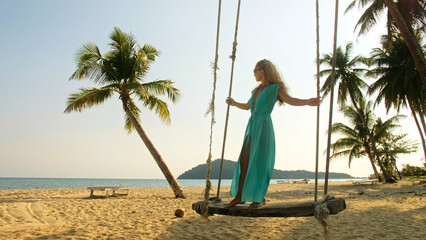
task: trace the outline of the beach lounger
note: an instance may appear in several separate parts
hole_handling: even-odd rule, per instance
[[[90,193],[90,197],[93,198],[99,197],[103,197],[107,198],[110,197],[127,196],[129,193],[130,187],[126,187],[108,186],[105,186],[101,187],[87,187],[87,189],[91,191]],[[100,191],[105,193],[105,195],[94,195],[94,191]]]
[[[302,180],[292,180],[292,183],[303,183],[307,184],[309,181],[309,179],[304,179]]]
[[[360,180],[355,180],[352,184],[356,186],[358,186],[362,184],[369,184],[371,183],[372,185],[377,184],[378,180],[376,179],[364,179]]]
[[[280,184],[286,183],[290,183],[290,181],[288,180],[277,180],[277,183]]]

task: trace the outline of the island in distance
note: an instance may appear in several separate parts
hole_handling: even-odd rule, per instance
[[[272,179],[304,179],[306,178],[311,179],[315,179],[315,172],[312,172],[304,170],[296,170],[286,171],[275,169],[274,170],[272,175]],[[205,179],[206,175],[207,168],[207,164],[201,164],[185,172],[178,177],[178,179]],[[237,162],[232,161],[228,160],[223,161],[222,175],[222,179],[232,179]],[[212,161],[210,179],[219,179],[220,159],[215,159],[217,160]],[[351,179],[355,177],[345,173],[339,173],[329,172],[329,179]],[[322,180],[325,176],[325,172],[318,172],[318,178]]]

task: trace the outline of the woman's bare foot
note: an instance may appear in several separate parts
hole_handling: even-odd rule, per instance
[[[239,204],[243,204],[246,202],[241,202],[241,199],[237,198],[234,198],[231,202],[224,206],[224,208],[228,208]]]
[[[250,207],[248,208],[259,208],[265,205],[266,203],[266,199],[264,198],[262,203],[254,202],[248,206]]]

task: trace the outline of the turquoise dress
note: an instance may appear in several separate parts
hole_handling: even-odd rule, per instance
[[[267,191],[274,167],[275,159],[275,138],[272,120],[270,115],[278,99],[278,90],[282,87],[278,84],[270,84],[261,91],[256,100],[256,104],[254,109],[253,102],[253,98],[257,90],[258,89],[252,90],[252,95],[249,102],[251,115],[246,128],[243,144],[247,147],[251,139],[248,168],[246,177],[243,188],[241,202],[262,202]],[[236,196],[238,191],[240,172],[240,166],[241,154],[240,154],[231,185],[230,196]]]

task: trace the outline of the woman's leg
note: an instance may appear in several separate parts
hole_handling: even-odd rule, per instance
[[[225,205],[225,208],[235,206],[235,205],[244,203],[245,202],[241,202],[242,192],[244,185],[245,180],[247,173],[249,160],[250,152],[251,138],[249,142],[246,147],[244,143],[243,148],[241,152],[240,163],[240,173],[239,180],[238,191],[235,197],[229,204]]]

